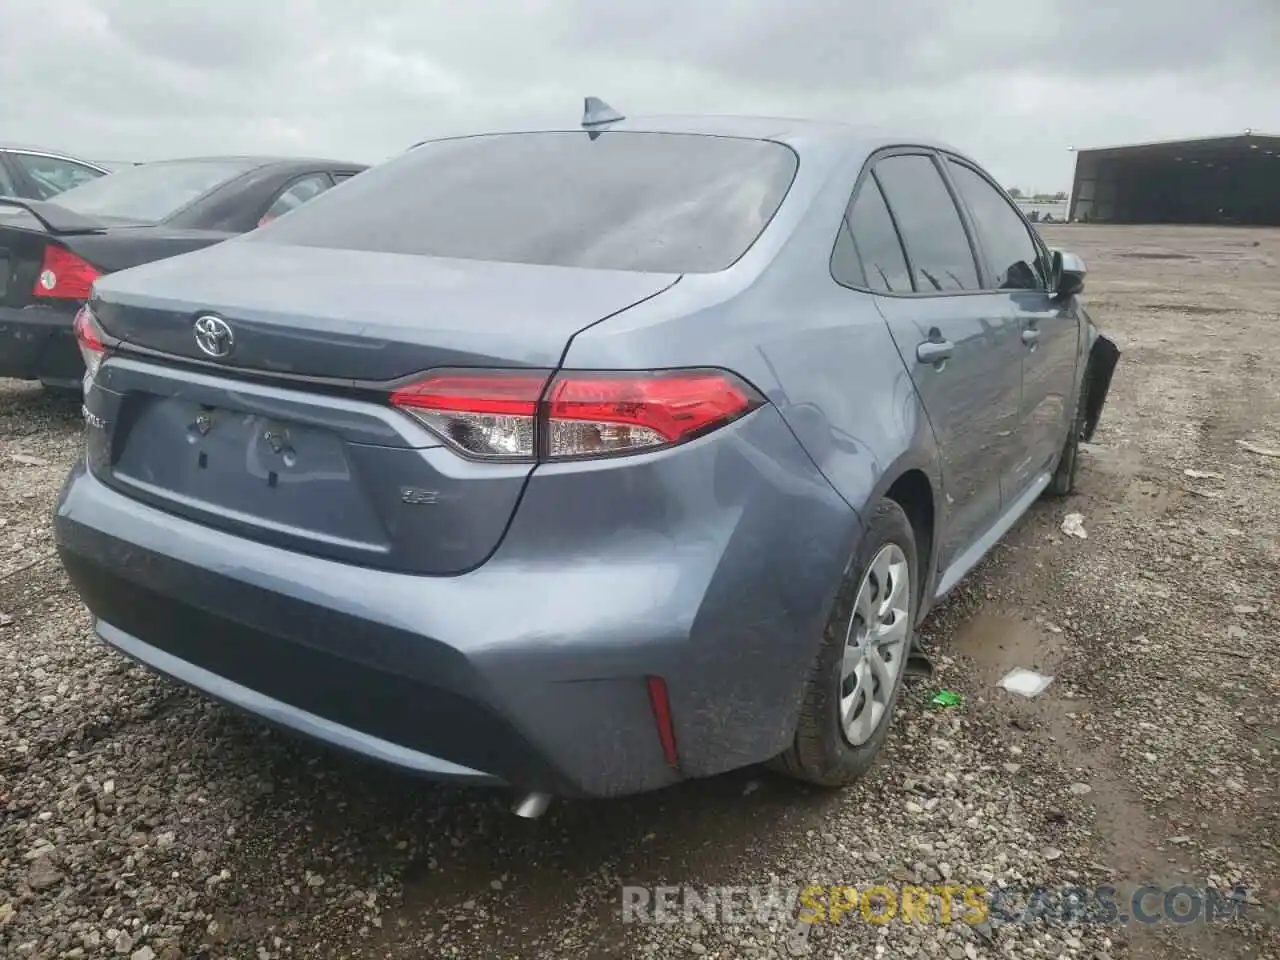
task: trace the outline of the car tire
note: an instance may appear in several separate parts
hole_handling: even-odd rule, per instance
[[[919,592],[917,580],[917,549],[913,529],[901,506],[890,499],[880,499],[866,517],[865,531],[854,556],[847,567],[823,632],[821,646],[804,688],[800,713],[792,745],[774,760],[771,766],[788,775],[820,786],[846,787],[868,771],[887,736],[912,647]],[[884,658],[890,647],[872,643],[881,653],[864,651],[865,667],[855,667],[851,675],[845,649],[865,630],[871,639],[887,637],[890,630],[902,636],[891,645],[896,667],[889,682],[884,682]],[[875,615],[882,615],[886,598],[893,610],[893,626],[875,625]],[[847,727],[843,715],[847,710],[854,719]],[[868,629],[866,610],[872,611],[872,629]],[[857,707],[873,712],[865,717]],[[850,727],[858,734],[851,738]],[[895,600],[895,590],[903,594]]]
[[[1084,433],[1087,408],[1086,403],[1090,387],[1090,375],[1087,368],[1082,379],[1074,417],[1062,450],[1057,467],[1045,491],[1047,495],[1054,497],[1065,497],[1074,492],[1078,467],[1080,442]]]

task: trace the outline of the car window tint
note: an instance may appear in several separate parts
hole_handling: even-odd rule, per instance
[[[910,274],[897,231],[875,178],[868,175],[849,206],[848,217],[852,232],[852,238],[864,270],[868,287],[878,292],[907,293],[912,291]]]
[[[295,181],[284,190],[270,206],[259,223],[266,223],[293,210],[327,190],[331,185],[327,174],[312,174]]]
[[[206,160],[158,161],[128,168],[74,188],[60,195],[57,203],[78,213],[152,223],[164,221],[192,202],[203,197],[221,185],[259,166],[260,160],[215,159]]]
[[[700,135],[615,131],[602,133],[550,132],[487,135],[429,142],[365,172],[288,216],[253,233],[247,241],[548,265],[672,273],[706,273],[726,269],[754,243],[785,198],[797,168],[796,156],[788,147],[770,141]]]
[[[5,164],[4,155],[0,153],[0,197],[17,197],[17,191],[16,187],[10,176]]]
[[[1046,285],[1040,251],[1019,214],[992,184],[968,166],[948,160],[949,171],[965,204],[969,209],[980,244],[993,273],[992,285],[1001,289],[1044,289]]]
[[[24,171],[34,185],[39,199],[47,199],[80,185],[100,178],[102,174],[98,171],[78,163],[61,159],[45,157],[33,154],[13,153],[11,157]]]
[[[874,169],[896,222],[912,268],[916,291],[923,292],[977,290],[979,285],[976,263],[958,211],[947,187],[931,158],[923,155],[891,156],[877,163]]]
[[[843,284],[856,287],[866,287],[866,281],[861,263],[851,235],[847,220],[842,218],[835,245],[832,253],[830,267],[833,278]]]

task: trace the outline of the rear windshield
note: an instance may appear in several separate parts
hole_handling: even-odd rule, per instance
[[[246,237],[246,241],[561,266],[672,273],[707,273],[726,269],[751,246],[781,204],[795,175],[798,159],[788,147],[769,141],[680,134],[606,132],[594,138],[579,131],[492,135],[428,142],[358,177]]]
[[[160,223],[222,184],[255,168],[259,164],[251,160],[213,160],[165,161],[132,166],[63,192],[53,199],[57,204],[81,214],[150,223]]]

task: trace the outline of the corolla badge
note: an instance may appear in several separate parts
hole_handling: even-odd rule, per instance
[[[202,315],[196,319],[194,326],[194,334],[197,345],[202,352],[211,357],[222,358],[230,354],[234,346],[234,333],[228,324],[219,317],[212,315]]]

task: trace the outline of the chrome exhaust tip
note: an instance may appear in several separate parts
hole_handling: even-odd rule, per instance
[[[549,806],[552,798],[548,793],[527,793],[513,805],[512,811],[516,816],[526,819],[538,819],[545,813]]]

